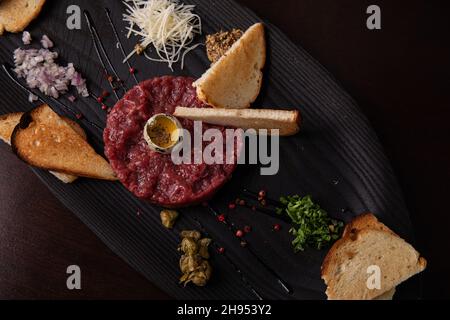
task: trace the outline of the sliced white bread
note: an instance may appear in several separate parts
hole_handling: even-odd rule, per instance
[[[266,47],[263,24],[257,23],[249,28],[237,42],[215,63],[194,84],[197,89],[197,95],[200,100],[216,108],[225,108],[236,109],[249,108],[251,104],[256,100],[261,88],[263,75],[262,70],[265,64],[266,58]]]
[[[18,125],[23,114],[23,112],[16,113],[6,114],[0,116],[0,139],[6,143],[10,145],[11,136],[13,132],[15,127]],[[62,173],[54,172],[50,171],[50,173],[60,180],[65,183],[73,183],[77,178],[77,176]],[[75,122],[67,118],[63,117],[61,118],[68,124],[85,140],[88,140],[85,131]]]
[[[62,173],[91,178],[107,180],[117,180],[116,176],[109,164],[104,158],[97,154],[91,146],[68,124],[60,117],[47,105],[43,105],[34,109],[22,117],[20,123],[14,130],[11,137],[11,144],[14,152],[24,161],[33,166]]]
[[[385,226],[380,226],[378,221],[373,217],[367,216],[357,219],[354,224],[348,227],[342,239],[336,242],[330,250],[325,259],[322,266],[322,277],[327,285],[326,293],[329,300],[360,300],[383,299],[389,298],[396,286],[418,273],[426,269],[426,261],[412,246],[395,234]],[[381,273],[381,289],[369,289],[366,282],[370,276],[367,272],[369,266],[379,266]],[[359,230],[356,226],[363,227]]]
[[[255,129],[257,132],[261,129],[267,129],[269,134],[275,134],[269,130],[279,129],[279,135],[284,136],[294,135],[299,132],[300,128],[301,117],[299,111],[272,110],[270,109],[224,109],[202,108],[195,108],[177,107],[174,114],[175,116],[196,121],[202,121],[206,123],[224,126],[228,126],[245,129]]]
[[[342,237],[346,237],[352,233],[355,233],[361,230],[366,229],[373,229],[380,230],[392,233],[394,235],[398,236],[385,225],[378,220],[374,215],[370,213],[366,213],[358,216],[345,226]],[[392,288],[392,289],[381,295],[372,300],[392,300],[396,292],[396,288]]]
[[[364,229],[375,229],[384,231],[389,232],[397,236],[394,232],[376,218],[376,216],[371,213],[367,213],[358,216],[351,221],[351,222],[346,225],[342,236],[343,238],[353,233],[360,231]]]

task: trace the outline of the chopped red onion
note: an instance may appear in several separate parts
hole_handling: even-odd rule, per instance
[[[51,48],[52,48],[54,44],[53,43],[48,37],[47,35],[43,35],[41,41],[42,46],[46,49]]]
[[[25,45],[29,45],[30,44],[32,40],[31,35],[28,31],[24,31],[22,35],[22,41]]]
[[[28,101],[31,103],[38,100],[39,99],[38,96],[37,96],[32,93],[30,93],[29,96]]]
[[[61,66],[54,61],[58,58],[58,53],[48,50],[47,48],[41,49],[23,49],[19,48],[14,51],[15,71],[18,77],[25,79],[29,88],[33,89],[37,88],[43,93],[56,99],[62,94],[64,94],[69,90],[69,86],[74,86],[79,94],[84,97],[90,96],[86,84],[86,80],[82,78],[81,74],[75,70],[73,63],[69,63],[66,67]],[[54,44],[44,35],[41,41],[44,47]]]

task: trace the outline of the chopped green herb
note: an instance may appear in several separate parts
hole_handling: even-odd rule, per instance
[[[283,207],[277,209],[277,214],[287,214],[291,219],[294,225],[289,231],[294,237],[292,244],[296,252],[303,251],[309,247],[320,249],[340,238],[344,223],[330,218],[325,210],[321,209],[319,205],[313,202],[312,197],[309,195],[302,197],[298,195],[279,198]]]

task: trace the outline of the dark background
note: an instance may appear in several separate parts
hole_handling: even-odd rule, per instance
[[[443,1],[383,1],[287,0],[277,1],[241,0],[240,2],[277,26],[325,66],[354,98],[369,118],[383,145],[398,176],[415,227],[418,250],[427,258],[429,265],[423,276],[423,298],[450,298],[450,271],[448,230],[450,226],[450,215],[446,201],[450,195],[450,126],[448,122],[450,114],[450,60],[448,5]],[[11,154],[7,146],[0,144],[1,163],[0,168],[0,299],[49,298],[93,298],[160,299],[169,298],[113,254],[70,212],[59,203],[28,168]],[[66,287],[66,267],[72,264],[80,265],[83,272],[82,291],[68,291]],[[371,4],[378,4],[382,11],[382,30],[370,31],[366,28],[366,7]]]

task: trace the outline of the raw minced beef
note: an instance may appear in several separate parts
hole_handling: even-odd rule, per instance
[[[104,131],[105,153],[117,175],[126,188],[141,198],[165,207],[181,207],[200,203],[209,199],[230,177],[237,164],[186,164],[176,165],[172,162],[171,155],[158,153],[149,148],[143,136],[143,128],[147,121],[155,114],[161,113],[172,114],[177,106],[204,108],[209,107],[197,99],[196,92],[192,85],[194,79],[182,77],[161,77],[145,81],[132,89],[117,103],[108,116],[106,129]],[[193,132],[193,122],[185,119],[179,119],[184,129]],[[203,124],[203,131],[213,127],[221,130],[225,140],[225,127]],[[235,146],[236,150],[240,148],[242,140],[238,139]]]

